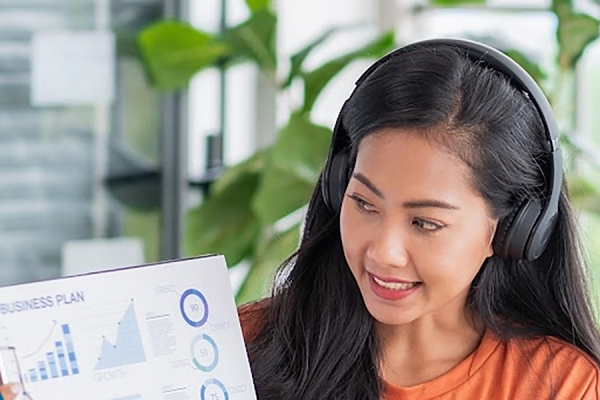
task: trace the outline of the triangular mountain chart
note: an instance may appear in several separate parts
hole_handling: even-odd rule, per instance
[[[103,338],[99,357],[94,370],[100,370],[145,362],[146,358],[141,338],[141,336],[137,320],[133,301],[132,300],[120,321],[118,326],[116,340],[114,344],[104,337]]]

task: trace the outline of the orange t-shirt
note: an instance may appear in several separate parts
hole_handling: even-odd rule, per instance
[[[503,341],[487,330],[477,349],[458,365],[446,373],[430,381],[411,387],[399,387],[385,381],[383,400],[526,400],[600,400],[599,376],[600,368],[592,359],[576,347],[554,338],[548,337],[536,339],[514,339]],[[256,333],[261,320],[260,306],[240,309],[240,318],[245,339],[251,339]]]
[[[398,387],[386,382],[384,400],[423,400],[427,399],[446,400],[458,400],[483,399],[490,400],[511,399],[544,400],[548,399],[565,400],[600,400],[599,381],[599,367],[585,354],[577,348],[557,339],[548,337],[536,339],[513,339],[504,342],[487,330],[478,348],[473,353],[451,370],[435,379],[412,387]]]

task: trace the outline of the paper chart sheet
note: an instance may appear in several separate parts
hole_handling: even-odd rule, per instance
[[[256,398],[224,257],[211,256],[15,286],[0,288],[0,346],[15,346],[25,387],[34,400],[62,400],[66,399],[117,400],[252,400]]]

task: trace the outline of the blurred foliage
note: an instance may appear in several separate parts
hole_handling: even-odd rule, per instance
[[[551,9],[558,18],[558,26],[556,34],[559,46],[559,52],[557,61],[561,70],[566,70],[573,69],[587,46],[598,38],[599,30],[599,20],[589,15],[576,12],[572,0],[552,0]]]
[[[430,0],[429,3],[436,6],[455,6],[476,5],[483,5],[485,4],[485,0]]]
[[[233,51],[223,41],[219,41],[211,34],[199,31],[185,23],[177,21],[166,21],[152,25],[140,33],[139,42],[147,73],[155,86],[162,90],[181,89],[186,87],[191,77],[204,68],[214,65],[215,61]]]
[[[287,91],[293,82],[300,81],[304,88],[303,102],[279,131],[275,141],[270,147],[258,151],[248,159],[236,165],[229,166],[212,186],[209,194],[201,205],[189,211],[187,220],[186,249],[189,254],[220,253],[225,255],[229,266],[234,266],[243,261],[250,263],[250,269],[236,297],[239,303],[262,297],[266,293],[275,270],[298,246],[300,230],[299,220],[282,228],[280,222],[305,206],[314,188],[320,171],[325,161],[331,136],[330,128],[317,125],[310,119],[310,112],[325,87],[344,69],[356,60],[364,58],[379,58],[394,48],[396,43],[392,32],[386,32],[367,43],[312,69],[305,69],[305,60],[338,32],[354,28],[348,27],[331,29],[302,48],[289,58],[290,69],[280,80],[276,47],[277,17],[271,10],[271,2],[263,0],[246,0],[251,13],[248,19],[215,35],[201,31],[182,21],[163,21],[150,26],[139,35],[138,43],[149,80],[160,90],[169,91],[185,89],[195,75],[206,68],[218,65],[225,68],[240,62],[253,62],[264,75],[270,78],[279,91]]]
[[[250,263],[250,269],[237,295],[237,301],[241,303],[265,296],[275,269],[297,248],[300,231],[300,218],[293,218],[307,203],[327,154],[331,133],[329,128],[317,125],[310,118],[311,110],[325,87],[345,68],[358,59],[380,57],[396,46],[393,32],[386,32],[367,44],[309,70],[305,69],[305,61],[312,53],[344,28],[333,28],[307,44],[288,59],[289,70],[280,80],[276,47],[277,19],[269,0],[245,0],[251,13],[247,20],[216,35],[201,31],[181,21],[163,21],[150,26],[139,35],[138,42],[148,77],[160,90],[178,90],[186,88],[191,78],[207,67],[218,65],[225,68],[239,62],[252,62],[283,92],[298,80],[304,88],[303,102],[279,131],[274,144],[257,152],[248,159],[236,165],[229,166],[213,185],[208,196],[199,207],[190,210],[187,221],[186,246],[189,254],[220,253],[225,254],[229,267],[244,261]],[[559,50],[556,59],[559,72],[558,77],[548,73],[519,49],[498,47],[522,66],[544,87],[552,103],[556,104],[561,91],[549,90],[564,81],[559,74],[571,75],[586,47],[598,38],[598,19],[574,10],[571,0],[553,0],[549,10],[557,16],[556,38]],[[597,184],[591,182],[582,175],[572,173],[569,177],[570,187],[576,206],[600,212],[600,195]],[[468,5],[485,5],[485,0],[430,0],[431,6],[456,7]]]

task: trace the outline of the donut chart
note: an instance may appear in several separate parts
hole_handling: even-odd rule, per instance
[[[200,394],[201,400],[229,400],[229,395],[226,388],[224,384],[218,380],[213,378],[214,379],[208,379],[203,385],[201,389]]]
[[[205,374],[197,384],[202,385],[193,390],[200,395],[200,400],[229,400],[230,395],[228,387],[224,382],[229,380],[222,381],[223,375],[223,369],[221,357],[225,357],[223,363],[227,363],[227,350],[222,355],[219,347],[227,345],[223,341],[223,335],[227,332],[222,329],[229,329],[229,323],[217,320],[220,311],[218,307],[208,303],[208,299],[213,297],[205,295],[204,290],[188,286],[179,297],[179,308],[182,319],[181,326],[192,334],[189,346],[187,351],[188,355],[186,364],[196,370],[196,373]],[[210,290],[206,289],[206,294],[211,294]],[[210,315],[211,310],[216,315]],[[239,387],[235,392],[239,391]]]
[[[219,353],[217,345],[213,338],[206,334],[198,334],[192,341],[190,350],[192,361],[196,368],[204,372],[211,372],[217,367],[219,360]]]
[[[196,328],[203,326],[208,319],[209,313],[209,308],[208,303],[204,295],[197,289],[189,288],[181,295],[180,302],[180,311],[185,322],[189,325]]]

